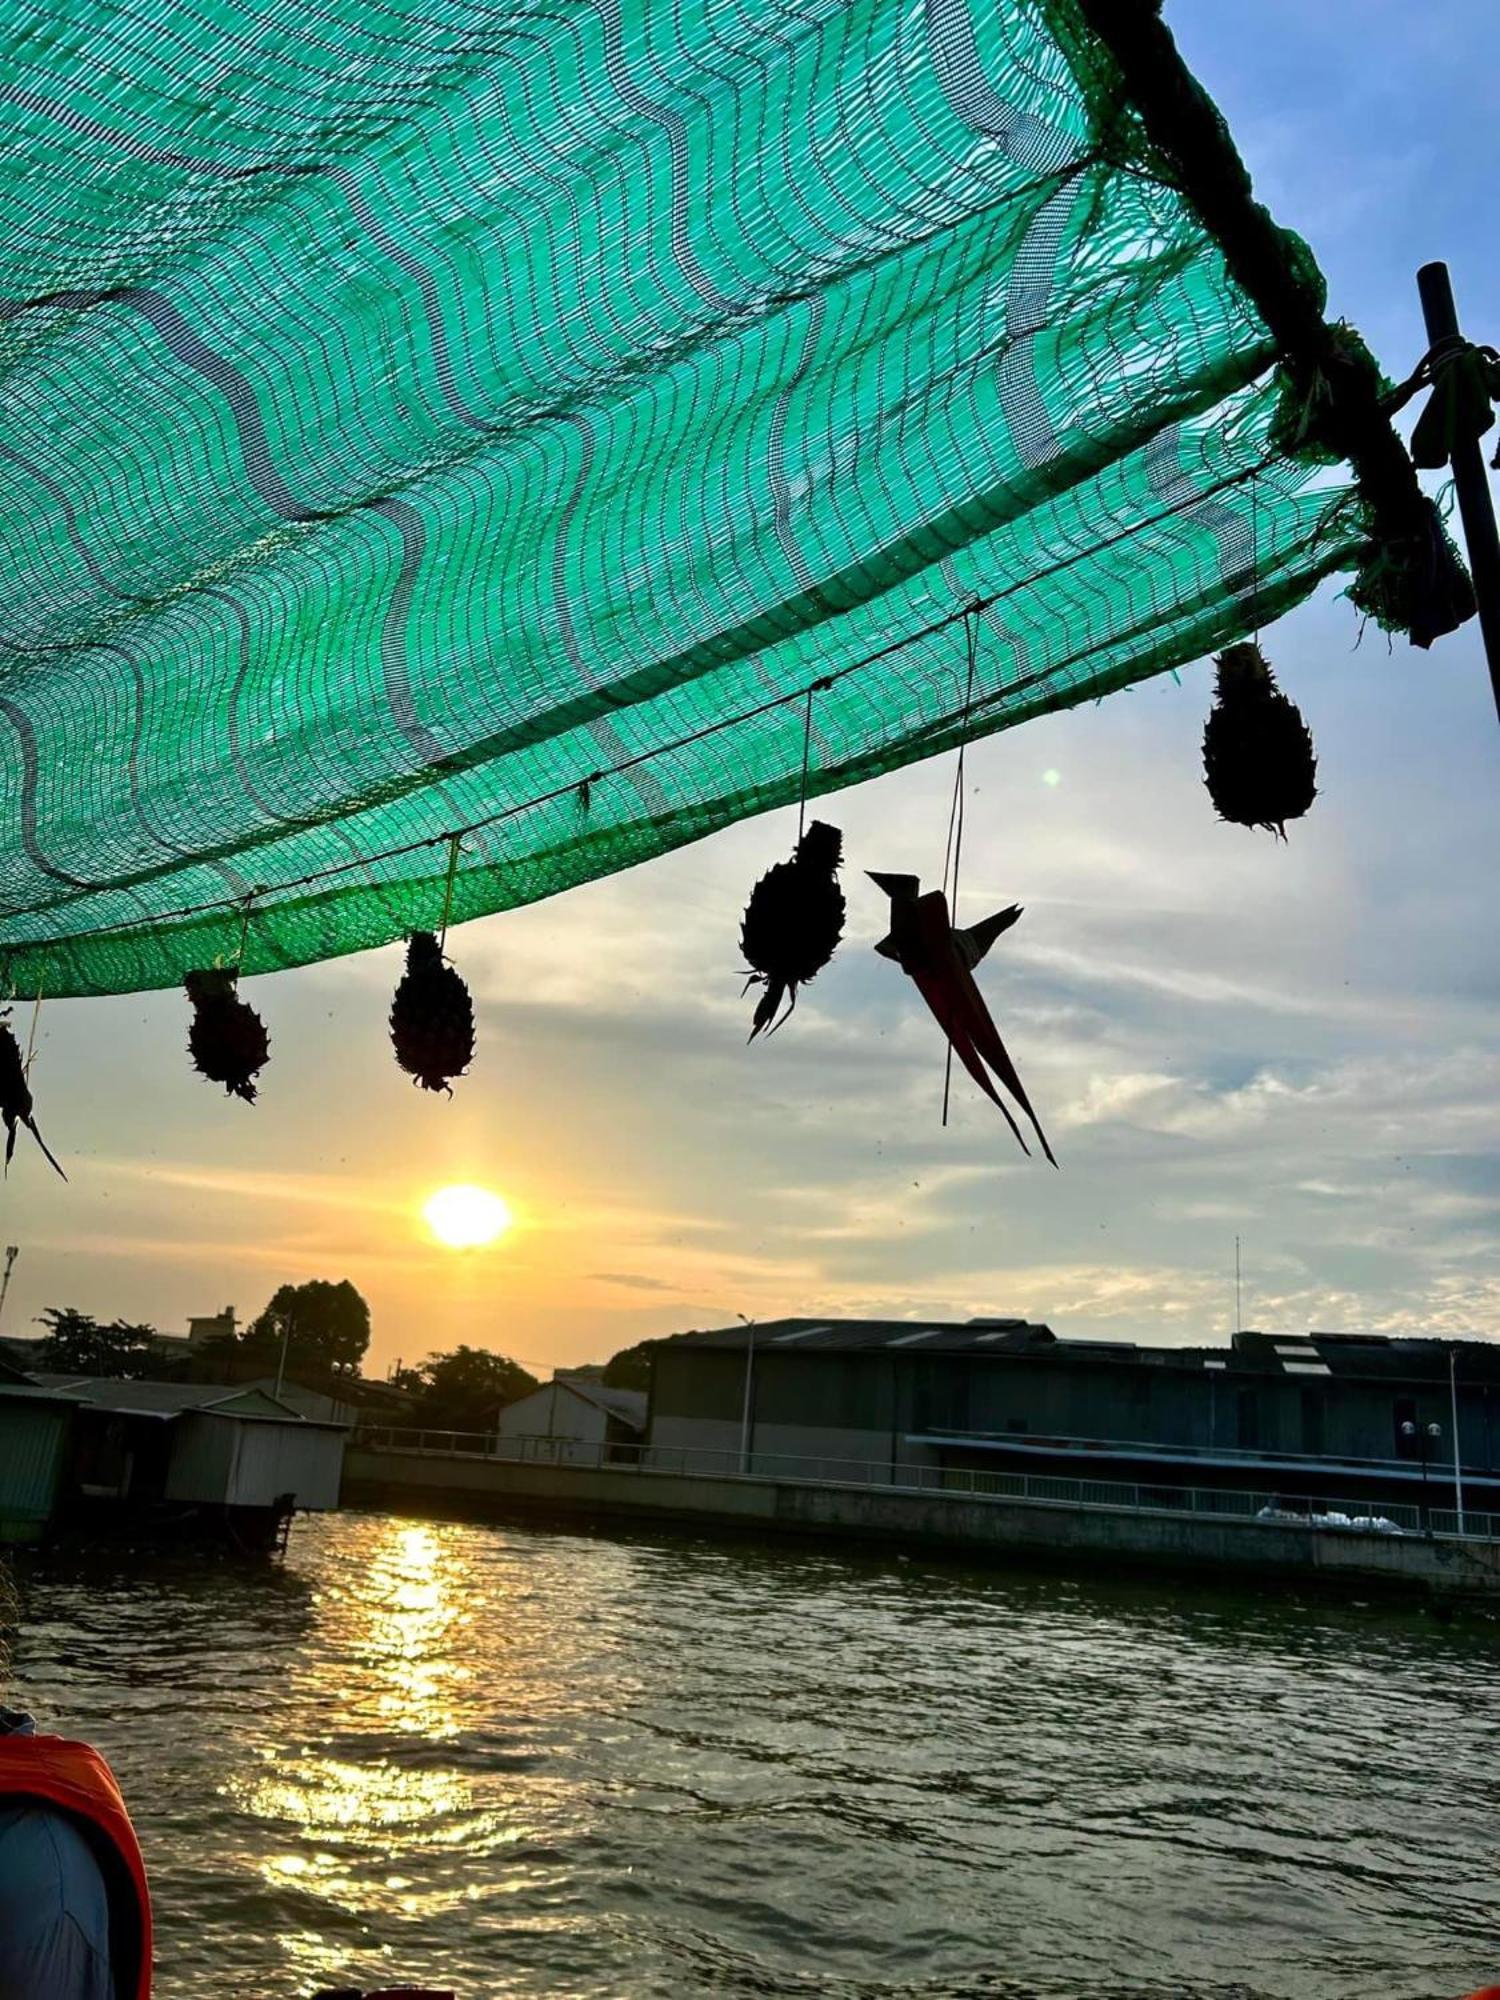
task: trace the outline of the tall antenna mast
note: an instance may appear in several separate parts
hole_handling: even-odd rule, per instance
[[[1236,1334],[1242,1330],[1241,1260],[1241,1237],[1236,1233],[1235,1242],[1235,1299],[1234,1330]]]

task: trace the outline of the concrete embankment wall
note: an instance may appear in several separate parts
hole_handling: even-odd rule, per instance
[[[344,1503],[446,1511],[498,1518],[529,1514],[596,1521],[666,1520],[755,1532],[803,1534],[983,1552],[1002,1562],[1103,1564],[1291,1573],[1328,1581],[1455,1595],[1500,1595],[1500,1543],[1370,1535],[1239,1519],[773,1480],[593,1469],[491,1460],[465,1454],[445,1455],[353,1448],[345,1456]]]

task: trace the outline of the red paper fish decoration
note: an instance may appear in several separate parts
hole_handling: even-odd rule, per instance
[[[964,930],[952,925],[946,897],[940,890],[921,894],[919,877],[871,872],[870,879],[891,898],[891,932],[875,947],[879,953],[895,961],[912,978],[965,1069],[1003,1113],[1024,1152],[1030,1153],[1016,1121],[992,1081],[991,1071],[1010,1092],[1029,1119],[1047,1159],[1056,1167],[1056,1160],[972,974],[998,936],[1019,920],[1023,910],[1014,905]]]

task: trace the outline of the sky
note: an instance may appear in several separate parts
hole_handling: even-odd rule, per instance
[[[34,1083],[42,1128],[71,1171],[66,1188],[26,1149],[6,1184],[4,1235],[21,1249],[2,1329],[16,1334],[53,1304],[170,1329],[229,1303],[248,1318],[284,1280],[350,1277],[373,1307],[372,1374],[467,1340],[548,1369],[597,1359],[648,1335],[787,1314],[947,1318],[1024,1313],[1063,1334],[1195,1343],[1233,1330],[1235,1237],[1241,1237],[1245,1326],[1500,1334],[1499,730],[1474,628],[1423,655],[1366,631],[1333,585],[1267,636],[1267,652],[1318,743],[1322,796],[1286,844],[1217,823],[1201,783],[1200,737],[1212,690],[1209,662],[971,748],[962,916],[1021,901],[1026,915],[988,959],[981,978],[1062,1165],[1023,1160],[994,1109],[963,1086],[942,1129],[942,1042],[897,970],[873,954],[886,908],[862,867],[939,875],[953,764],[935,761],[839,796],[850,918],[844,946],[773,1043],[745,1049],[737,921],[753,880],[794,841],[795,814],[769,815],[613,880],[455,930],[449,946],[478,1004],[480,1057],[449,1103],[414,1090],[393,1066],[384,1021],[401,956],[396,949],[246,983],[273,1036],[261,1103],[247,1110],[193,1076],[185,1052],[187,1004],[176,993],[44,1005]],[[1500,341],[1500,231],[1494,134],[1500,127],[1500,13],[1491,0],[1170,1],[1166,13],[1191,63],[1225,112],[1264,202],[1311,241],[1330,282],[1330,311],[1357,324],[1394,378],[1424,351],[1413,273],[1423,260],[1448,258],[1470,335]],[[457,1253],[434,1244],[419,1214],[428,1193],[459,1180],[503,1193],[517,1226],[492,1249]]]

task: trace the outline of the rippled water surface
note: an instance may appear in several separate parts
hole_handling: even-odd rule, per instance
[[[446,1982],[462,1995],[992,1997],[998,2000],[1445,2000],[1500,1974],[1500,1724],[1495,1623],[1150,1584],[1080,1582],[785,1545],[627,1539],[352,1514],[298,1525],[285,1566],[258,1571],[186,1559],[35,1560],[20,1575],[26,1609],[16,1668],[39,1719],[104,1747],[131,1801],[157,1891],[161,1995],[287,2000],[321,1983]]]

